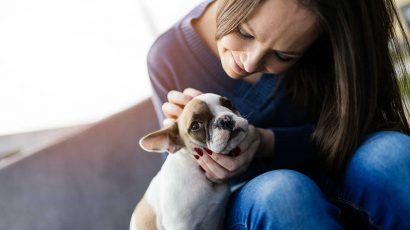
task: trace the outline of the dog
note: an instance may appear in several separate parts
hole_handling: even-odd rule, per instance
[[[222,229],[226,205],[230,192],[227,184],[214,183],[207,179],[193,155],[194,149],[199,148],[206,148],[216,153],[227,154],[237,151],[239,145],[248,133],[248,121],[241,116],[227,98],[210,93],[197,96],[187,103],[177,121],[170,126],[144,136],[140,141],[140,146],[145,150],[151,152],[170,152],[168,156],[160,170],[152,180],[142,199],[137,205],[132,215],[130,223],[130,230],[155,229],[185,230],[200,229]]]

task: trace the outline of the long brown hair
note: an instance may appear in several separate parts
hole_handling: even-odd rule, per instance
[[[404,56],[410,54],[410,47],[393,1],[389,0],[299,0],[300,4],[304,5],[316,14],[322,31],[321,35],[298,62],[293,66],[282,83],[286,88],[289,96],[299,105],[308,110],[311,121],[315,123],[316,127],[312,137],[312,141],[318,161],[323,168],[333,176],[340,176],[355,150],[364,139],[366,135],[376,131],[385,130],[396,130],[410,135],[409,122],[406,117],[409,113],[409,104],[402,97],[400,91],[400,83],[409,90],[409,80],[404,63]],[[245,20],[244,15],[248,16],[255,6],[252,2],[259,4],[261,0],[245,1],[220,0],[221,7],[217,14],[217,39],[231,32],[241,23]],[[399,24],[399,31],[404,37],[403,41],[399,42],[394,25]],[[241,17],[232,18],[233,12]],[[244,9],[239,5],[247,5]]]
[[[216,19],[217,27],[216,35],[216,39],[219,39],[225,35],[226,35],[237,29],[238,26],[245,21],[262,0],[218,0],[218,6]]]

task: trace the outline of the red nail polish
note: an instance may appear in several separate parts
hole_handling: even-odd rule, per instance
[[[194,149],[199,156],[203,156],[203,151],[201,149],[197,148]]]
[[[198,160],[200,157],[198,155],[194,155],[194,157]]]
[[[212,151],[206,148],[203,149],[210,155],[212,155]]]

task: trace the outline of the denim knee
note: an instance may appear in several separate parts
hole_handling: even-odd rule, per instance
[[[362,145],[355,152],[347,167],[346,174],[347,180],[350,177],[361,184],[365,183],[375,189],[379,189],[384,190],[393,186],[403,187],[403,185],[406,185],[405,181],[410,182],[410,137],[402,133],[390,131],[383,131],[369,135]],[[401,180],[395,180],[399,178]]]
[[[390,131],[383,131],[369,135],[362,145],[356,150],[346,169],[345,176],[343,182],[345,198],[355,203],[365,209],[369,212],[373,221],[387,228],[401,223],[410,217],[407,213],[410,208],[410,170],[410,137],[402,133]]]
[[[321,229],[320,226],[332,227],[333,229],[337,229],[337,219],[339,214],[337,209],[327,202],[320,190],[312,180],[306,176],[295,171],[287,170],[275,170],[263,174],[251,180],[243,187],[240,190],[231,201],[230,207],[228,213],[228,224],[227,228],[236,229],[291,229],[301,227],[305,229],[315,226],[315,229]]]
[[[282,202],[286,204],[295,202],[302,197],[304,197],[304,192],[309,193],[305,195],[308,195],[312,192],[307,188],[314,187],[314,183],[306,176],[302,174],[295,171],[289,170],[275,170],[263,174],[255,178],[246,184],[240,193],[244,198],[248,200],[252,200],[253,203],[258,204],[259,207],[263,207],[268,208],[273,206],[270,205],[276,204],[276,205]],[[285,198],[288,201],[284,202]]]

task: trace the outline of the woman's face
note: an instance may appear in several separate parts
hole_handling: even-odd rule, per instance
[[[224,69],[227,74],[233,78],[242,78],[256,72],[273,73],[280,73],[285,71],[295,63],[309,46],[315,41],[318,36],[318,26],[316,22],[316,17],[313,13],[298,3],[298,0],[265,0],[255,9],[247,20],[243,23],[233,32],[224,36],[217,41],[218,52]]]

